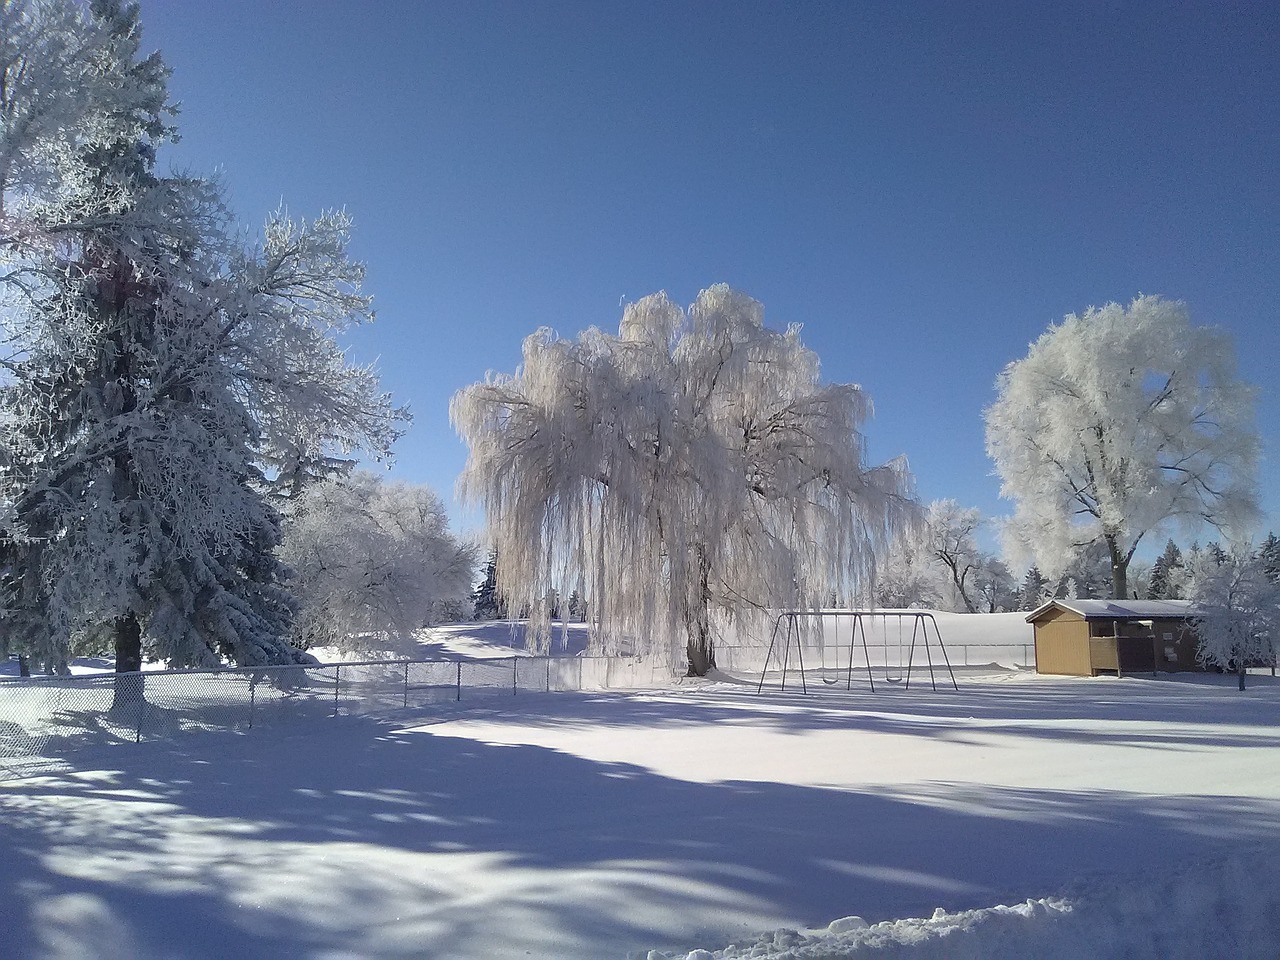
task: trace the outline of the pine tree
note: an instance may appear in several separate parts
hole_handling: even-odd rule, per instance
[[[1029,612],[1038,608],[1044,601],[1049,581],[1043,575],[1037,566],[1033,565],[1027,572],[1022,585],[1019,601],[1019,609]]]
[[[1182,569],[1184,565],[1182,553],[1172,539],[1169,539],[1163,552],[1152,567],[1150,582],[1150,599],[1179,599],[1180,592],[1175,581],[1174,571]]]
[[[369,301],[358,290],[363,268],[345,258],[347,218],[339,213],[300,226],[281,214],[269,219],[261,249],[244,251],[230,238],[226,210],[214,185],[193,177],[156,175],[156,149],[174,135],[167,118],[166,68],[158,55],[139,60],[138,9],[108,0],[84,8],[14,1],[3,6],[0,62],[22,66],[8,75],[13,103],[25,103],[22,84],[37,76],[62,94],[50,101],[47,87],[29,95],[60,110],[56,137],[32,134],[44,128],[0,115],[0,317],[10,356],[0,410],[7,467],[0,476],[0,497],[10,506],[12,555],[2,597],[10,642],[46,664],[63,662],[75,645],[107,639],[116,649],[117,695],[137,700],[144,652],[175,665],[288,662],[298,655],[286,639],[294,608],[276,552],[281,520],[265,495],[264,466],[291,450],[319,456],[328,447],[364,446],[382,453],[396,433],[396,415],[369,370],[350,368],[330,334],[369,316]],[[50,75],[50,49],[66,55]]]
[[[497,591],[497,552],[491,549],[486,565],[484,577],[473,593],[475,619],[481,621],[507,618],[506,605]]]
[[[1261,545],[1258,552],[1267,576],[1274,582],[1280,583],[1280,540],[1273,531],[1268,536]]]

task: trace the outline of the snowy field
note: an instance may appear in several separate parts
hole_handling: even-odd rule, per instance
[[[10,781],[0,791],[0,954],[6,958],[324,958],[487,958],[758,957],[773,958],[906,957],[1275,958],[1280,942],[1280,685],[1265,675],[1238,694],[1230,677],[1078,680],[993,671],[962,675],[960,692],[888,685],[875,696],[828,687],[806,697],[724,679],[651,691],[541,694],[495,703],[447,705],[392,719],[344,718],[271,732],[194,734],[170,741],[82,750],[56,775]]]

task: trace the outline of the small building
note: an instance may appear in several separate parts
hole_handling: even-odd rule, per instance
[[[1194,628],[1194,608],[1188,600],[1128,600],[1124,601],[1063,599],[1048,601],[1025,618],[1033,625],[1037,673],[1096,677],[1100,673],[1131,674],[1204,670],[1196,659],[1198,641]]]

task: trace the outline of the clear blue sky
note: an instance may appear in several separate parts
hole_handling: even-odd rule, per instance
[[[770,325],[801,323],[830,380],[862,383],[877,406],[869,431],[873,459],[907,454],[924,500],[949,496],[993,514],[1008,512],[983,449],[982,409],[993,400],[995,376],[1053,321],[1090,305],[1152,292],[1187,301],[1196,322],[1223,326],[1236,337],[1242,375],[1260,388],[1263,507],[1280,526],[1280,395],[1274,382],[1280,335],[1280,11],[1276,3],[773,3],[301,2],[142,0],[145,40],[171,63],[183,141],[169,159],[199,172],[221,171],[237,213],[251,226],[283,199],[296,215],[342,205],[356,217],[355,254],[366,261],[380,319],[351,340],[356,356],[378,360],[385,384],[414,410],[415,423],[398,448],[394,475],[430,484],[448,498],[466,452],[447,422],[449,396],[491,370],[513,371],[523,336],[545,324],[570,337],[590,324],[616,329],[620,302],[663,289],[686,304],[704,287],[723,280],[763,301]]]

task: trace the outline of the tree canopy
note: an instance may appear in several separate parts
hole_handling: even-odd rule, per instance
[[[1253,421],[1254,389],[1235,378],[1232,343],[1220,329],[1192,326],[1184,304],[1144,295],[1125,307],[1114,303],[1067,316],[1033,343],[1026,358],[1010,363],[997,378],[998,399],[986,411],[986,446],[1002,482],[1002,495],[1015,500],[1015,515],[1007,530],[1010,549],[1031,554],[1043,571],[1054,577],[1069,564],[1075,552],[1090,544],[1104,545],[1110,561],[1113,597],[1126,597],[1128,567],[1142,538],[1176,521],[1190,528],[1207,522],[1236,536],[1246,535],[1257,516],[1255,474],[1259,443]]]
[[[908,473],[900,460],[874,469],[866,464],[861,430],[871,404],[857,385],[821,383],[817,356],[802,344],[797,326],[781,332],[765,327],[761,304],[721,284],[703,291],[686,314],[663,293],[627,305],[617,336],[592,328],[570,341],[543,329],[526,338],[521,369],[460,390],[452,402],[453,421],[470,448],[459,486],[461,493],[483,506],[497,554],[497,587],[514,609],[528,605],[537,618],[549,591],[563,586],[588,598],[599,644],[612,650],[640,637],[678,638],[694,674],[713,667],[715,621],[760,615],[768,607],[819,602],[834,591],[847,594],[853,579],[870,567],[872,545],[885,540],[910,512]]]
[[[279,212],[268,219],[259,243],[247,247],[236,239],[216,184],[198,177],[157,173],[156,150],[174,135],[166,89],[167,69],[157,54],[141,59],[137,8],[106,0],[91,7],[38,0],[5,0],[0,15],[0,321],[5,342],[4,380],[0,398],[0,495],[6,509],[5,642],[52,662],[105,631],[115,634],[118,670],[137,669],[143,649],[174,664],[282,662],[296,656],[286,640],[294,608],[274,551],[280,537],[280,518],[263,493],[269,464],[359,447],[384,455],[405,414],[393,407],[371,370],[349,365],[332,335],[371,318],[361,265],[347,258],[348,217],[335,212],[304,223]]]

